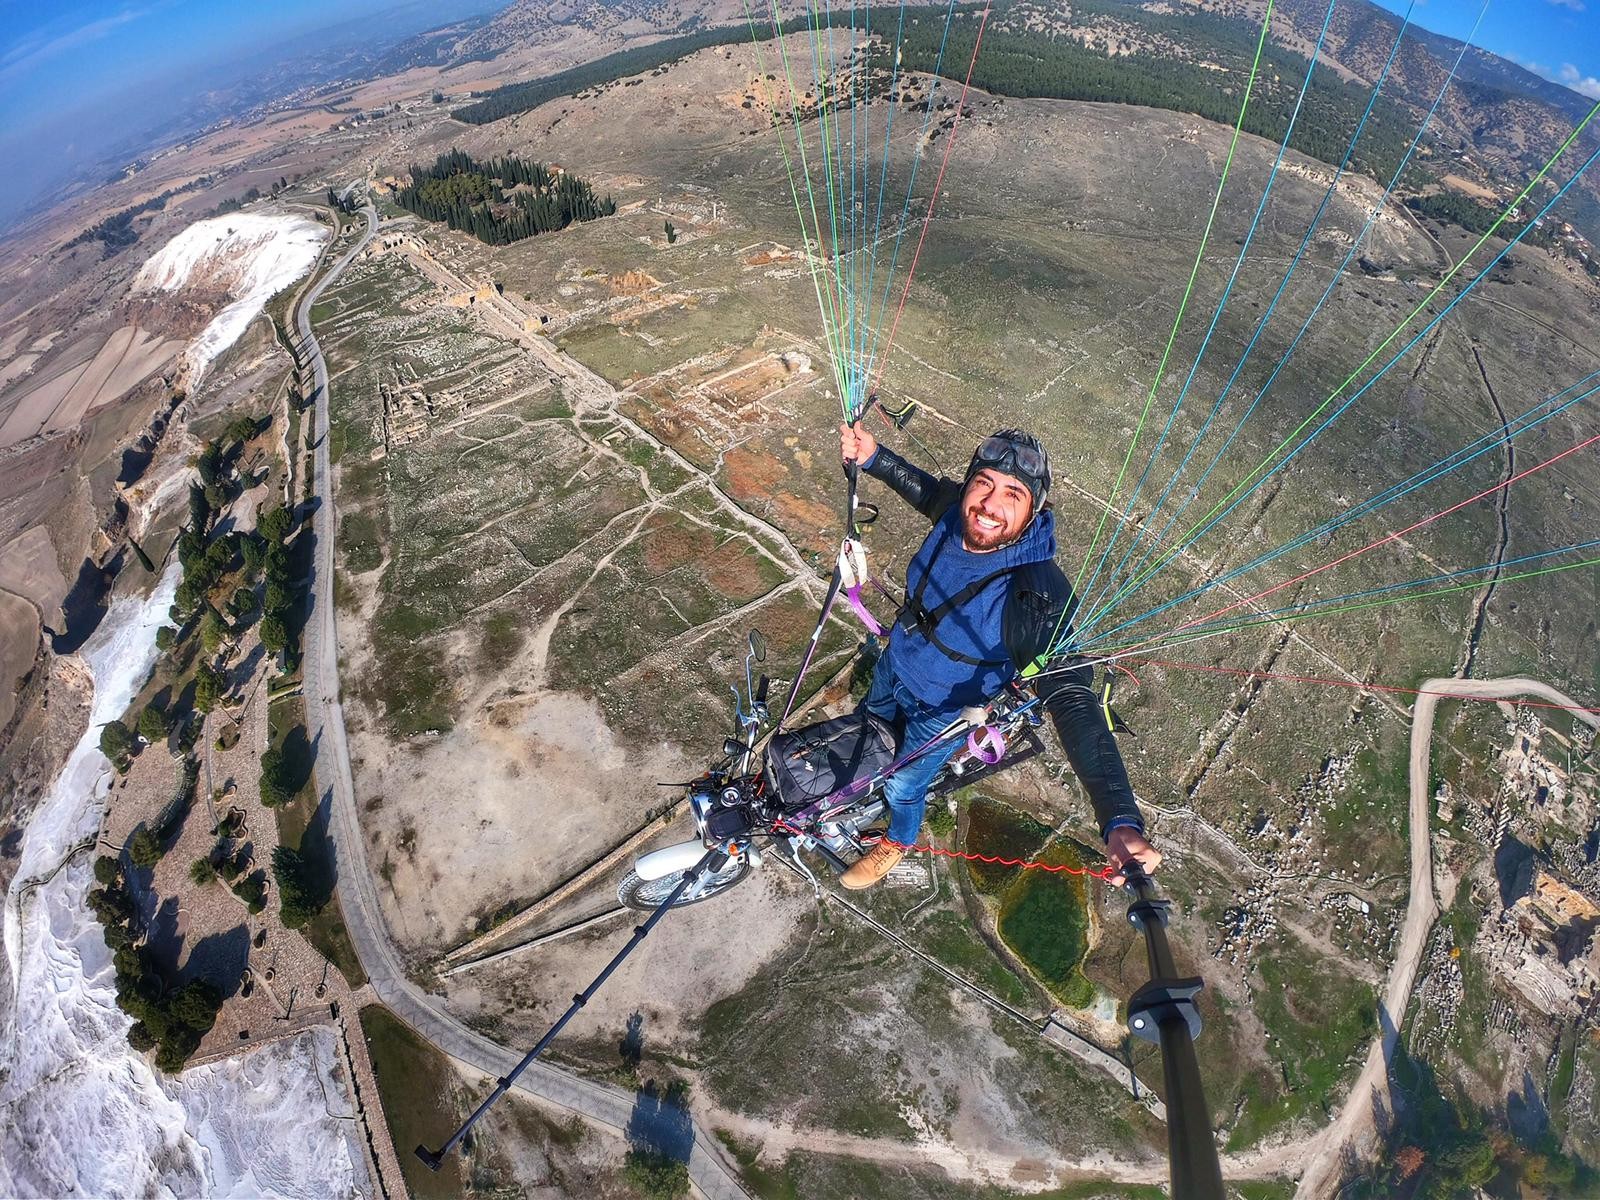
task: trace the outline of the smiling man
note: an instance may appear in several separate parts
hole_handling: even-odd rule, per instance
[[[1046,502],[1051,481],[1047,454],[1036,438],[1017,430],[1002,430],[980,443],[962,481],[935,478],[879,445],[866,430],[841,425],[841,455],[885,483],[934,524],[907,569],[907,599],[876,665],[865,709],[903,730],[902,747],[924,745],[968,707],[984,705],[1020,672],[1044,660],[1075,605],[1071,585],[1055,561],[1054,515]],[[1092,804],[1112,862],[1118,869],[1135,860],[1149,873],[1162,857],[1148,842],[1120,752],[1091,686],[1094,671],[1088,666],[1033,676],[1033,685]],[[861,890],[882,880],[919,836],[930,782],[963,741],[953,739],[894,773],[884,787],[892,816],[888,837],[841,877],[843,886]]]

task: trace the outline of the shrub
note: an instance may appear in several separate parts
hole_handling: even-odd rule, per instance
[[[278,807],[293,800],[294,788],[291,770],[286,757],[280,749],[269,747],[261,756],[261,769],[260,789],[262,802],[269,807]]]
[[[293,518],[286,508],[280,506],[272,509],[260,516],[257,523],[257,531],[270,543],[281,544],[293,527]]]
[[[107,924],[117,924],[130,921],[134,914],[134,905],[126,890],[120,886],[91,889],[87,899],[87,904],[101,922]]]
[[[152,744],[162,740],[167,736],[169,728],[168,716],[161,707],[155,704],[149,704],[141,713],[138,722],[138,733]]]
[[[156,1046],[157,1040],[143,1021],[136,1021],[128,1030],[127,1037],[128,1043],[135,1051],[146,1052]]]
[[[322,904],[317,900],[314,887],[308,878],[307,866],[302,856],[297,851],[280,845],[273,851],[272,868],[278,885],[282,920],[287,928],[296,929],[305,925],[321,910]]]
[[[219,856],[218,861],[217,872],[230,886],[234,884],[243,870],[243,864],[238,858],[227,854],[225,844],[219,840],[213,853]]]
[[[161,858],[164,852],[160,842],[149,829],[141,827],[134,834],[129,843],[129,855],[135,865],[142,868],[153,867]]]
[[[224,998],[218,988],[205,979],[193,979],[173,994],[167,1007],[173,1018],[199,1033],[203,1034],[212,1028]]]
[[[235,883],[232,889],[235,895],[245,902],[251,913],[259,913],[264,909],[266,893],[264,875],[260,872],[252,872],[251,874]]]
[[[686,1164],[663,1154],[648,1150],[635,1148],[629,1150],[624,1160],[624,1177],[637,1192],[649,1200],[675,1200],[688,1194],[689,1178]]]
[[[159,1070],[172,1075],[181,1071],[187,1060],[200,1045],[201,1035],[189,1027],[180,1024],[174,1026],[161,1041],[155,1059],[155,1064]]]
[[[96,858],[94,866],[94,875],[97,882],[106,887],[110,887],[116,884],[120,871],[119,864],[114,857],[107,855],[102,855]]]
[[[247,617],[256,610],[256,597],[253,589],[248,587],[240,587],[235,591],[228,604],[228,612],[236,619],[242,619]]]
[[[126,762],[134,747],[134,737],[128,727],[119,720],[113,720],[103,726],[99,742],[100,749],[107,759],[120,766]]]
[[[192,862],[189,872],[190,879],[197,885],[203,886],[217,880],[217,868],[209,857],[199,857]]]
[[[158,649],[164,652],[170,651],[177,644],[177,630],[170,626],[164,625],[157,628],[155,636],[155,642]]]
[[[208,608],[202,619],[200,632],[203,646],[208,653],[215,654],[230,636],[228,625],[215,609]]]
[[[144,949],[129,943],[116,949],[112,958],[117,976],[136,981],[149,973],[149,961]]]
[[[252,574],[260,570],[266,556],[266,545],[257,535],[249,534],[242,539],[240,547],[245,566]]]
[[[270,653],[276,654],[282,652],[288,643],[288,630],[282,618],[274,614],[266,617],[261,621],[258,633],[262,646]]]
[[[257,423],[253,418],[246,416],[241,416],[234,419],[227,427],[224,433],[224,440],[228,442],[243,443],[251,439],[258,431]]]
[[[225,688],[225,678],[209,664],[202,663],[195,674],[195,708],[202,713],[209,713],[215,708]]]
[[[281,543],[270,543],[267,547],[263,562],[264,572],[269,582],[286,582],[292,577],[292,573],[288,552]]]

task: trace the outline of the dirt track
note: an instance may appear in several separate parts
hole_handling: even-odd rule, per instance
[[[1531,679],[1513,677],[1495,680],[1430,679],[1423,683],[1413,711],[1409,766],[1410,899],[1395,961],[1391,967],[1380,1010],[1380,1036],[1371,1046],[1366,1063],[1337,1119],[1313,1141],[1297,1195],[1314,1199],[1332,1195],[1338,1186],[1342,1152],[1347,1145],[1359,1151],[1369,1149],[1375,1136],[1374,1102],[1380,1098],[1391,1112],[1394,1104],[1388,1093],[1387,1063],[1396,1045],[1425,945],[1438,911],[1433,889],[1428,785],[1431,744],[1437,705],[1444,698],[1504,699],[1526,696],[1577,709],[1577,702],[1547,685]],[[1574,711],[1575,717],[1600,730],[1600,716]]]

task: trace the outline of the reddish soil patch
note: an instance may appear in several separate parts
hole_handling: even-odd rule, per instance
[[[742,604],[762,593],[764,581],[756,564],[758,560],[750,551],[747,543],[739,540],[729,540],[705,562],[706,578],[716,591]]]
[[[648,573],[653,576],[662,574],[696,559],[704,558],[713,553],[714,537],[708,530],[670,518],[664,518],[654,522],[644,540],[644,564]]]
[[[643,270],[630,270],[619,276],[611,277],[610,288],[613,294],[619,295],[628,294],[638,294],[660,285],[660,281]]]
[[[829,554],[836,552],[840,517],[840,513],[826,504],[789,495],[779,495],[772,498],[777,508],[780,523],[797,543],[818,553]]]
[[[777,248],[769,250],[763,250],[744,258],[744,265],[753,267],[766,266],[776,263],[800,261],[802,256],[796,251],[785,248]]]
[[[740,502],[760,500],[778,502],[783,499],[775,495],[775,485],[790,474],[787,466],[770,454],[738,447],[730,450],[724,457],[728,493]]]
[[[651,386],[641,392],[639,400],[628,403],[623,410],[625,414],[655,435],[658,439],[698,466],[708,467],[707,448],[694,434],[692,424],[669,409],[673,402],[670,396],[657,386]]]

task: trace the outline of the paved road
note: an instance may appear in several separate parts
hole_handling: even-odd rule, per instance
[[[314,304],[376,234],[377,212],[369,205],[362,210],[367,227],[359,242],[301,297],[295,316],[296,330],[314,375],[309,400],[315,405],[313,494],[321,501],[314,515],[315,542],[310,581],[311,614],[304,633],[303,673],[308,735],[317,750],[315,768],[318,787],[330,796],[330,833],[335,844],[341,907],[353,944],[373,991],[391,1011],[444,1053],[492,1077],[504,1076],[521,1057],[521,1051],[508,1050],[470,1030],[407,978],[404,966],[385,925],[358,818],[340,694],[336,616],[332,593],[336,520],[329,454],[329,387],[325,361],[311,327],[310,313]],[[636,1103],[634,1093],[574,1076],[537,1063],[518,1082],[519,1089],[623,1132],[627,1128]],[[749,1200],[735,1173],[697,1124],[687,1168],[698,1191],[709,1200]],[[411,1147],[396,1147],[403,1156]]]
[[[1431,852],[1429,769],[1437,703],[1448,698],[1509,699],[1525,695],[1576,709],[1578,703],[1542,682],[1525,678],[1474,680],[1435,677],[1422,684],[1413,712],[1409,766],[1410,897],[1397,953],[1384,994],[1380,1034],[1371,1047],[1365,1065],[1336,1120],[1320,1135],[1309,1159],[1296,1196],[1318,1198],[1332,1195],[1339,1182],[1345,1148],[1354,1142],[1367,1143],[1374,1134],[1374,1100],[1381,1099],[1390,1113],[1395,1109],[1389,1093],[1387,1065],[1397,1043],[1423,953],[1438,910],[1434,894]],[[1600,716],[1575,711],[1573,716],[1600,730]]]

